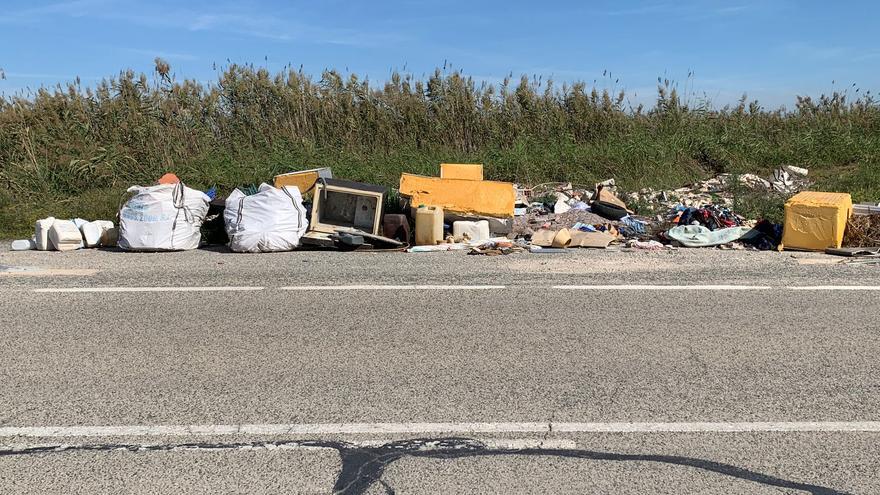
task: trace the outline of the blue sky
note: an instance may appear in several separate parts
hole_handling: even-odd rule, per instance
[[[880,91],[880,36],[876,36],[880,2],[856,0],[839,7],[828,1],[763,0],[598,1],[492,2],[448,0],[441,2],[402,0],[364,2],[331,0],[293,1],[265,0],[213,1],[55,0],[5,0],[0,19],[0,66],[6,74],[0,88],[5,94],[80,77],[86,85],[129,68],[150,73],[156,55],[168,60],[177,79],[215,80],[217,68],[232,62],[263,65],[274,71],[290,64],[317,75],[326,67],[367,76],[373,81],[385,80],[393,69],[421,76],[446,63],[476,78],[496,82],[508,74],[552,76],[557,82],[580,80],[627,90],[633,103],[654,101],[657,76],[675,80],[693,96],[707,95],[717,106],[736,101],[744,91],[766,106],[793,105],[796,96],[848,89],[854,82],[862,90]]]

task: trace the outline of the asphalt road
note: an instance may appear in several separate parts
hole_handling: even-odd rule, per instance
[[[142,254],[98,251],[0,253],[0,362],[0,493],[443,493],[880,493],[880,362],[880,290],[880,266],[845,264],[825,255],[691,250],[659,253],[581,250],[562,255],[521,254],[488,258],[455,253],[408,254],[304,252],[243,256],[213,249],[182,253]]]

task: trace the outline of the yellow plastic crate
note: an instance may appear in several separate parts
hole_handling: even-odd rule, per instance
[[[852,200],[850,194],[806,191],[797,194],[788,200],[785,205],[785,218],[782,245],[785,249],[816,251],[823,251],[828,248],[839,248],[842,244],[847,221],[852,212]]]

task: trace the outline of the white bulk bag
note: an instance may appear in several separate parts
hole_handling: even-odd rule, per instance
[[[210,198],[202,192],[187,187],[182,183],[164,184],[146,187],[134,186],[127,190],[135,195],[127,201],[119,212],[119,234],[118,245],[121,249],[135,251],[164,251],[197,249],[201,240],[200,229],[208,210]]]
[[[67,220],[55,220],[49,230],[48,235],[49,243],[52,249],[60,251],[66,251],[79,249],[83,247],[83,241],[81,233],[79,229],[73,221]]]
[[[226,231],[230,240],[229,245],[230,249],[237,252],[266,252],[291,250],[297,247],[308,226],[305,209],[302,204],[302,199],[299,189],[293,185],[277,188],[264,183],[260,187],[257,194],[247,196],[237,189],[230,194],[225,203],[224,219]]]

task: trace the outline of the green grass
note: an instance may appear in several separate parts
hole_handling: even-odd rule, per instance
[[[743,100],[740,105],[711,111],[704,105],[689,105],[668,81],[659,85],[656,106],[649,110],[627,107],[625,95],[593,90],[581,84],[559,87],[550,82],[524,79],[495,86],[480,85],[456,72],[436,73],[423,80],[394,73],[387,83],[375,85],[328,70],[317,81],[296,70],[274,74],[248,66],[228,66],[213,85],[169,79],[165,65],[156,63],[159,70],[153,79],[126,71],[89,89],[76,84],[0,100],[0,237],[28,236],[36,219],[50,215],[58,217],[112,218],[127,186],[150,183],[169,170],[196,188],[218,187],[223,195],[237,186],[270,181],[274,174],[299,169],[329,166],[337,177],[396,186],[401,171],[437,175],[439,162],[484,162],[487,178],[531,184],[550,181],[592,182],[614,177],[624,189],[677,187],[721,172],[766,174],[785,163],[808,167],[819,189],[852,192],[855,200],[880,200],[880,109],[868,92],[851,103],[843,93],[817,99],[799,98],[790,111],[762,109],[757,103]],[[736,204],[743,214],[778,219],[781,197],[744,195]]]

